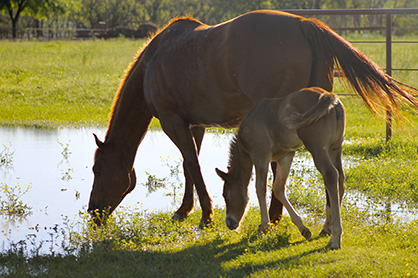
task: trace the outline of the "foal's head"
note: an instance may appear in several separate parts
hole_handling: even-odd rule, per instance
[[[232,141],[230,148],[230,157],[228,174],[218,169],[216,169],[217,174],[224,180],[223,196],[226,203],[226,217],[225,222],[229,229],[233,230],[237,228],[246,211],[249,200],[248,184],[251,176],[253,164],[249,156],[241,146],[239,141],[236,136]]]
[[[218,169],[216,169],[217,174],[224,180],[223,196],[226,204],[226,215],[225,222],[228,228],[232,230],[238,228],[239,224],[245,213],[249,199],[248,187],[246,183],[239,181],[242,179],[232,176],[230,172],[226,173]]]
[[[95,154],[93,170],[94,174],[94,181],[89,202],[88,212],[92,215],[94,222],[99,225],[106,220],[107,216],[117,207],[124,197],[134,189],[136,182],[136,176],[133,168],[130,169],[124,166],[121,162],[120,155],[104,143],[102,143],[95,135],[96,143],[98,147]]]

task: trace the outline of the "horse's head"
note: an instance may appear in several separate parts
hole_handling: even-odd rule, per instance
[[[93,170],[94,176],[94,180],[89,202],[88,211],[92,216],[95,223],[99,225],[105,221],[107,217],[117,207],[124,197],[134,189],[136,182],[136,176],[133,167],[130,168],[125,165],[120,153],[114,151],[108,144],[103,143],[94,135],[98,147],[95,153]]]
[[[225,222],[228,228],[232,230],[237,229],[239,226],[240,222],[244,215],[249,201],[249,197],[248,186],[245,186],[243,181],[238,178],[233,177],[230,172],[226,173],[218,169],[216,169],[217,174],[224,180],[223,196],[225,200],[226,204],[226,215]]]

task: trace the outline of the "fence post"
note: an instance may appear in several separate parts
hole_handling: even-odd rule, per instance
[[[386,73],[391,76],[392,74],[392,15],[389,11],[386,14]],[[386,112],[386,142],[390,141],[392,137],[392,113],[389,107]]]

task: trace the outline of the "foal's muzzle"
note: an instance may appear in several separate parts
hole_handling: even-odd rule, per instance
[[[239,224],[238,222],[234,220],[231,216],[226,216],[225,222],[227,226],[230,230],[234,230],[238,228]]]

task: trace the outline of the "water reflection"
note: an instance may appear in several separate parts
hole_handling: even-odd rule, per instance
[[[4,215],[0,216],[0,227],[1,231],[0,248],[5,246],[10,241],[15,242],[25,239],[29,236],[47,240],[51,237],[50,229],[62,224],[64,217],[75,218],[79,211],[85,211],[92,185],[93,177],[91,170],[94,152],[96,148],[92,134],[94,132],[102,139],[105,134],[105,129],[91,128],[76,129],[66,128],[47,130],[31,128],[9,127],[0,127],[0,147],[4,144],[9,145],[8,153],[13,153],[13,163],[6,167],[0,166],[0,183],[15,186],[25,187],[31,183],[31,189],[19,199],[32,208],[31,214],[24,218],[11,218]],[[151,210],[173,211],[173,198],[182,198],[183,189],[169,186],[154,193],[148,194],[147,188],[141,185],[148,178],[147,173],[160,178],[170,177],[170,169],[181,162],[180,152],[162,131],[149,131],[144,140],[140,145],[135,163],[138,183],[136,189],[124,199],[121,205],[134,207],[140,202],[143,209]],[[228,134],[224,135],[207,133],[204,139],[200,156],[202,172],[214,200],[214,205],[223,205],[222,192],[222,181],[215,175],[214,167],[226,167],[228,156],[229,141],[232,135]],[[182,167],[178,167],[180,171],[179,176],[183,183]],[[171,177],[172,183],[177,183],[176,177]]]

